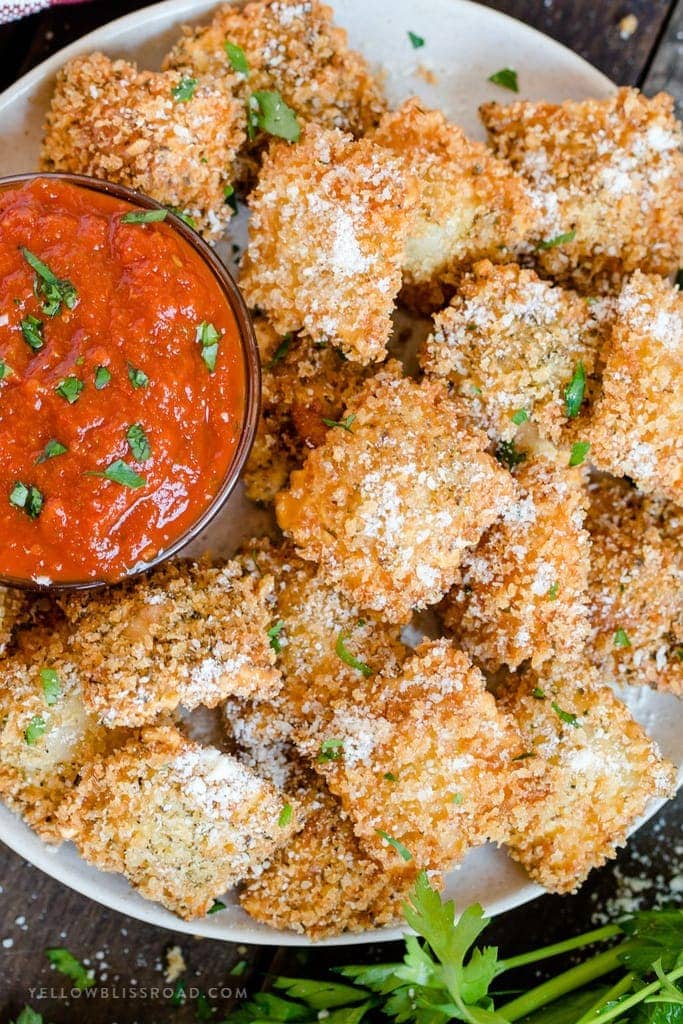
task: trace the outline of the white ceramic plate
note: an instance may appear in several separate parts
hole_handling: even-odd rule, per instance
[[[397,102],[414,93],[438,107],[473,136],[485,136],[477,117],[478,104],[493,98],[507,103],[513,95],[487,82],[488,75],[506,66],[518,69],[521,98],[557,100],[607,96],[614,88],[608,80],[576,55],[523,24],[466,0],[429,0],[418,6],[411,0],[332,0],[338,22],[348,30],[351,44],[361,50],[375,67],[384,71],[390,101]],[[202,19],[215,5],[214,0],[167,0],[97,29],[39,66],[0,96],[0,175],[36,169],[42,126],[57,69],[70,57],[100,48],[112,56],[132,57],[147,67],[156,68],[184,22]],[[134,893],[121,876],[102,873],[85,864],[69,845],[51,851],[16,817],[0,805],[0,837],[8,846],[56,879],[104,905],[154,925],[218,939],[266,944],[305,944],[302,938],[257,924],[247,917],[231,896],[226,897],[227,909],[219,914],[188,923]],[[532,899],[541,892],[503,852],[487,846],[473,852],[448,878],[447,891],[461,909],[477,899],[495,914]],[[637,718],[647,726],[668,757],[683,763],[683,701],[634,689],[629,696]],[[256,511],[238,493],[231,501],[227,512],[194,547],[230,551],[241,537],[267,528],[268,517]],[[402,929],[385,929],[328,940],[331,945],[399,937]],[[408,29],[425,38],[425,46],[415,51],[408,40]],[[427,82],[424,71],[433,72],[432,85]]]

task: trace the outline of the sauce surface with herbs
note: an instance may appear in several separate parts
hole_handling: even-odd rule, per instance
[[[0,573],[42,583],[116,579],[169,546],[196,521],[218,492],[238,446],[244,416],[245,368],[239,333],[230,305],[214,275],[191,246],[164,222],[164,211],[140,211],[120,199],[59,181],[39,179],[0,192]]]

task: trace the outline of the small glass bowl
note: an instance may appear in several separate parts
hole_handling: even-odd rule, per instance
[[[261,388],[261,372],[258,346],[249,312],[234,278],[209,245],[181,219],[161,204],[145,195],[123,186],[88,176],[69,173],[44,173],[35,172],[0,177],[0,190],[16,187],[32,180],[61,180],[81,188],[103,193],[125,201],[140,209],[167,209],[165,223],[173,228],[195,251],[212,272],[229,303],[237,325],[244,359],[245,395],[243,418],[238,445],[221,485],[212,501],[201,513],[194,523],[167,547],[159,551],[155,557],[132,567],[119,580],[56,581],[41,585],[30,579],[17,578],[0,573],[0,584],[14,588],[42,592],[81,591],[112,586],[155,568],[168,559],[180,553],[217,515],[226,503],[237,483],[252,446],[260,414]]]

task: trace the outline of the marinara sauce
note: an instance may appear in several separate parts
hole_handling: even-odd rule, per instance
[[[151,560],[195,523],[219,491],[240,441],[245,407],[245,364],[237,323],[220,283],[198,253],[170,225],[120,199],[62,181],[38,178],[0,192],[0,573],[40,583],[119,579],[138,564]]]

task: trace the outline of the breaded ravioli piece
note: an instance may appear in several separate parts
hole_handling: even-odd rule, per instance
[[[254,578],[233,561],[221,564],[170,562],[148,575],[85,597],[69,598],[63,604],[74,625],[71,652],[84,678],[85,705],[107,725],[140,726],[181,705],[189,710],[200,705],[213,708],[230,695],[271,695],[278,691],[280,679],[267,633],[271,622],[271,580]]]
[[[677,269],[683,245],[683,223],[681,129],[673,114],[673,98],[663,92],[650,99],[631,88],[622,88],[606,99],[552,103],[520,101],[507,105],[485,104],[479,109],[497,156],[508,160],[514,169],[527,180],[533,202],[540,214],[535,258],[543,273],[561,282],[571,282],[587,293],[616,287],[623,276],[638,270],[666,275]]]
[[[493,156],[483,143],[468,140],[460,128],[448,122],[440,111],[425,108],[418,98],[410,98],[394,111],[387,112],[371,137],[374,141],[390,150],[419,181],[420,201],[409,232],[402,264],[404,279],[403,299],[427,312],[442,305],[462,273],[475,261],[486,257],[498,264],[513,259],[516,249],[531,232],[535,215],[523,179],[514,173],[509,165]]]
[[[592,481],[589,490],[590,502],[586,524],[591,537],[590,612],[592,630],[587,654],[605,678],[650,686],[683,695],[683,511],[673,504],[644,496],[626,481],[604,475]]]
[[[57,807],[73,785],[84,765],[112,749],[123,738],[122,730],[106,730],[84,706],[81,673],[68,652],[66,624],[54,613],[51,623],[23,630],[21,649],[3,659],[0,677],[0,796],[11,809],[17,811],[46,842],[58,843],[61,837],[54,817]]]
[[[13,636],[15,629],[30,617],[30,600],[26,592],[13,588],[0,586],[0,655],[5,651]]]
[[[262,373],[261,417],[244,476],[247,495],[254,501],[272,502],[276,493],[287,484],[291,471],[303,463],[307,451],[322,443],[331,423],[339,422],[346,402],[357,392],[368,373],[367,369],[346,359],[333,345],[317,343],[305,335],[279,336],[262,317],[254,322],[261,357]]]
[[[460,861],[469,848],[501,835],[505,824],[505,808],[517,783],[517,772],[525,772],[525,761],[513,761],[522,751],[521,741],[510,719],[498,709],[481,673],[446,640],[422,643],[397,675],[378,675],[367,682],[362,700],[341,701],[330,708],[316,738],[311,736],[304,748],[339,799],[365,849],[389,871],[403,871],[407,862],[425,870],[442,870]]]
[[[240,904],[253,918],[271,927],[282,928],[306,935],[315,940],[348,932],[356,932],[397,922],[401,917],[401,907],[414,883],[416,871],[412,864],[406,864],[402,872],[387,873],[365,852],[339,802],[329,791],[320,777],[309,773],[296,797],[308,806],[304,827],[277,851],[263,871],[244,885],[240,893]]]
[[[421,355],[422,368],[428,373],[448,380],[469,404],[474,417],[492,439],[511,440],[522,422],[532,421],[541,435],[559,445],[569,420],[565,393],[580,366],[587,381],[587,399],[596,386],[593,379],[599,350],[606,333],[611,306],[606,302],[590,303],[575,293],[540,279],[533,270],[510,264],[496,267],[488,259],[475,265],[471,273],[462,280],[449,306],[434,316],[434,330],[424,344]]]
[[[544,456],[520,465],[516,474],[521,496],[486,533],[477,547],[467,554],[461,568],[461,579],[442,604],[443,620],[461,646],[483,667],[493,672],[505,664],[513,669],[528,659],[535,668],[548,659],[571,650],[581,650],[589,631],[587,600],[590,548],[588,534],[583,525],[587,500],[580,468],[563,466]]]
[[[249,304],[264,311],[279,334],[304,330],[314,342],[335,344],[349,359],[364,364],[384,359],[391,328],[391,316],[401,284],[401,259],[417,194],[417,182],[403,170],[402,164],[387,151],[366,139],[356,140],[349,134],[307,125],[298,144],[273,143],[265,157],[258,181],[248,200],[251,212],[249,245],[242,262],[241,284]]]
[[[203,916],[211,907],[214,900],[270,857],[292,834],[296,825],[296,808],[270,785],[231,756],[188,740],[172,726],[150,727],[111,756],[94,761],[83,770],[80,781],[59,810],[62,834],[73,842],[83,858],[101,870],[123,873],[136,890],[187,920]]]
[[[302,122],[312,121],[326,128],[338,128],[360,136],[376,124],[385,108],[385,100],[363,57],[347,46],[346,32],[334,24],[332,8],[313,0],[259,0],[240,7],[232,3],[221,6],[208,25],[187,29],[165,60],[165,66],[191,71],[195,75],[232,76],[234,66],[225,48],[240,47],[248,66],[248,75],[244,72],[237,57],[237,88],[246,106],[249,96],[261,90],[276,91]]]
[[[42,170],[87,174],[133,188],[193,218],[199,230],[209,239],[220,235],[231,217],[231,207],[225,203],[225,186],[233,180],[231,166],[245,136],[241,103],[233,94],[230,78],[190,78],[175,70],[165,72],[139,71],[134,64],[97,53],[71,59],[60,71],[46,121],[41,160]]]
[[[530,671],[510,684],[501,706],[514,717],[523,735],[529,765],[534,775],[523,798],[512,808],[511,833],[506,842],[513,857],[525,867],[533,879],[555,893],[575,892],[591,870],[614,856],[652,797],[672,796],[675,791],[675,771],[609,687],[600,684],[598,674],[580,661],[548,664],[538,673]]]
[[[395,363],[369,380],[345,409],[345,417],[353,416],[349,429],[332,429],[323,444],[309,454],[303,468],[292,473],[290,487],[275,498],[279,526],[293,539],[301,557],[320,563],[322,577],[362,608],[374,610],[389,622],[408,621],[412,610],[437,602],[455,582],[464,551],[477,543],[485,529],[508,507],[516,492],[512,478],[486,451],[486,436],[470,424],[462,405],[452,400],[443,382],[426,380],[419,384],[400,376]]]
[[[601,394],[585,426],[591,445],[591,460],[600,468],[616,476],[629,476],[644,493],[659,495],[683,505],[683,310],[683,294],[660,278],[636,272],[625,285],[619,298],[613,330],[605,348]]]

